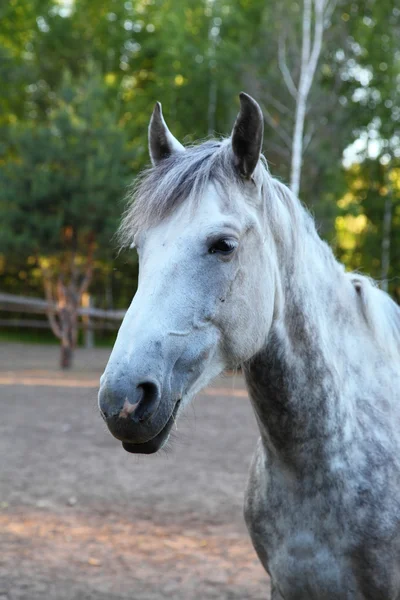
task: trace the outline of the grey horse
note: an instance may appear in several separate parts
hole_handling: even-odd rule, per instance
[[[100,384],[99,408],[110,430],[129,453],[154,453],[167,442],[172,425],[196,393],[225,369],[242,367],[261,434],[251,468],[245,503],[245,518],[255,549],[272,582],[272,600],[400,600],[400,308],[365,277],[347,273],[317,233],[312,218],[284,185],[271,177],[261,152],[263,137],[263,116],[257,103],[245,93],[240,94],[240,110],[230,138],[184,148],[170,132],[162,116],[161,104],[155,106],[149,128],[149,144],[152,166],[138,179],[120,228],[122,243],[136,246],[140,261],[139,288],[125,317]]]

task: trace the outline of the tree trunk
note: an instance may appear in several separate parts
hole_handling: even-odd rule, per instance
[[[304,0],[302,34],[302,51],[300,77],[296,106],[295,125],[293,138],[292,155],[291,182],[291,188],[294,194],[298,197],[300,189],[303,146],[304,124],[305,120],[308,96],[312,85],[319,57],[321,52],[324,27],[324,11],[326,8],[327,0],[314,0],[314,39],[311,43],[312,5],[311,0]]]
[[[281,51],[279,61],[282,74],[290,93],[294,96],[296,101],[295,118],[292,140],[291,181],[290,186],[293,193],[298,197],[300,190],[302,163],[304,148],[304,128],[309,94],[311,89],[322,47],[324,27],[324,17],[328,4],[328,0],[304,0],[302,22],[302,43],[299,84],[296,90],[286,62],[284,49]],[[313,21],[313,11],[314,13],[314,24]]]
[[[61,349],[60,358],[60,367],[63,369],[67,369],[71,368],[72,364],[73,352],[72,348],[70,345],[66,345],[62,342],[60,349]]]
[[[87,349],[94,349],[94,333],[93,324],[90,315],[83,316],[82,320],[84,328],[84,347]],[[92,297],[87,293],[82,294],[82,303],[81,301],[82,306],[89,309],[93,307]]]
[[[78,286],[79,272],[75,263],[75,253],[72,254],[68,270],[69,280],[66,284],[62,273],[57,277],[57,283],[54,285],[52,281],[52,275],[47,267],[42,266],[42,270],[45,292],[48,305],[47,315],[52,329],[57,338],[61,341],[60,366],[63,370],[72,367],[73,351],[77,345],[78,335],[78,310],[82,300],[82,296],[86,293],[92,279],[93,269],[94,239],[91,239],[89,246],[85,275]]]
[[[59,321],[62,334],[61,341],[61,346],[60,367],[63,369],[67,369],[72,366],[73,352],[75,345],[74,316],[72,307],[66,304],[59,309]]]
[[[303,153],[303,136],[307,97],[299,92],[299,96],[297,102],[296,109],[295,124],[293,136],[291,171],[291,181],[290,186],[292,191],[295,196],[299,196]]]

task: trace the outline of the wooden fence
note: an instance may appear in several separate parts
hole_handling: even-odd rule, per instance
[[[126,310],[107,310],[91,307],[82,307],[78,310],[78,314],[81,318],[79,322],[79,327],[84,329],[85,333],[85,346],[92,346],[90,339],[94,330],[116,330],[124,317]],[[5,312],[35,314],[46,314],[49,309],[49,305],[47,301],[42,299],[19,296],[0,292],[0,311]],[[48,320],[27,318],[12,318],[0,318],[0,326],[5,327],[48,329],[50,328]]]

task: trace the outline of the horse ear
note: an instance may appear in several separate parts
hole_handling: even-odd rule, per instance
[[[153,111],[149,126],[149,151],[151,160],[153,165],[156,165],[165,158],[177,152],[181,152],[185,150],[178,140],[172,135],[167,126],[163,117],[161,103],[157,102]]]
[[[246,178],[250,178],[256,167],[260,156],[263,140],[263,115],[260,107],[256,101],[243,91],[240,95],[240,111],[234,125],[231,137],[232,147],[234,155],[235,163],[242,176]]]

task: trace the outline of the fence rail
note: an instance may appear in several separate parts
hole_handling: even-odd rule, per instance
[[[0,311],[17,312],[24,312],[32,314],[46,314],[51,307],[48,302],[42,299],[25,297],[11,294],[0,293]],[[91,307],[81,307],[78,311],[78,315],[93,318],[97,318],[109,320],[115,320],[122,321],[127,310],[108,310]]]
[[[24,327],[32,329],[52,329],[48,320],[12,318],[7,319],[5,318],[0,318],[0,327],[22,328]],[[96,331],[114,331],[118,328],[118,324],[114,322],[95,322],[91,321],[89,329]],[[87,330],[89,325],[81,321],[77,326],[81,329]]]
[[[92,348],[94,343],[93,336],[94,332],[100,330],[115,331],[124,317],[126,312],[125,310],[108,310],[91,307],[79,307],[78,314],[81,318],[78,323],[78,327],[84,331],[84,343],[87,348]],[[56,311],[56,306],[52,306],[45,300],[37,298],[33,298],[4,293],[0,293],[0,312],[26,313],[33,315],[45,315],[51,307]],[[8,318],[0,318],[0,327],[24,328],[35,329],[51,329],[48,319],[38,319],[15,317]]]

